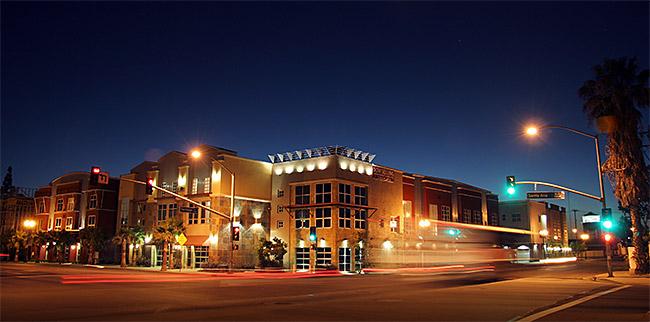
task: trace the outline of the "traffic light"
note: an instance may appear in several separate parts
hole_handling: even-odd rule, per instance
[[[146,195],[152,195],[153,193],[153,185],[154,179],[152,178],[148,178],[146,182],[146,187],[145,191]]]
[[[451,228],[447,230],[447,234],[453,237],[456,237],[460,235],[460,230],[453,228]]]
[[[233,226],[233,241],[239,241],[240,237],[240,226]]]
[[[507,192],[507,193],[511,195],[515,193],[516,192],[515,185],[516,187],[516,183],[515,176],[506,176]]]
[[[309,239],[311,242],[315,242],[317,239],[316,231],[316,227],[312,227],[314,226],[310,227]]]
[[[611,208],[604,208],[603,210],[602,208],[601,222],[601,226],[606,230],[610,230],[613,228],[614,224],[612,218]]]
[[[98,183],[99,173],[101,172],[101,168],[96,166],[92,166],[90,172],[90,184],[97,185]]]

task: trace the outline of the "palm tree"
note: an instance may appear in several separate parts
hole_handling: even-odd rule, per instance
[[[139,249],[138,254],[134,254],[130,259],[130,264],[131,266],[135,266],[136,261],[136,257],[140,259],[140,252],[142,249],[142,245],[144,245],[144,242],[146,235],[144,228],[140,225],[133,227],[132,232],[133,230],[133,238],[132,243],[141,246],[137,248]]]
[[[85,247],[88,249],[88,254],[87,264],[94,264],[94,256],[95,252],[102,250],[106,244],[106,238],[103,232],[94,227],[86,227],[80,231],[80,238]]]
[[[127,248],[127,244],[132,244],[141,242],[144,238],[144,231],[141,226],[137,226],[133,227],[122,227],[118,233],[113,239],[113,243],[121,246],[121,262],[120,267],[127,267],[126,258]]]
[[[162,260],[161,271],[166,271],[168,263],[168,247],[176,241],[176,237],[185,231],[185,228],[181,219],[173,218],[169,218],[166,222],[159,225],[155,228],[154,237],[157,241],[163,243],[163,253]]]
[[[76,237],[72,235],[69,231],[65,230],[60,231],[55,231],[51,233],[52,238],[55,243],[55,249],[57,253],[57,259],[61,264],[65,259],[64,257],[66,249],[76,242]]]
[[[637,263],[636,274],[644,274],[650,272],[647,241],[642,240],[646,234],[641,223],[644,218],[643,210],[650,201],[650,179],[643,155],[642,148],[642,142],[639,136],[639,129],[642,119],[641,109],[649,107],[648,70],[638,71],[636,59],[621,58],[617,59],[607,59],[600,65],[594,67],[595,79],[586,81],[577,93],[584,101],[583,108],[590,120],[609,120],[609,125],[606,130],[608,138],[607,143],[607,150],[608,158],[603,165],[603,170],[609,177],[614,189],[614,193],[623,208],[629,208],[632,225],[634,229],[633,243],[636,250],[635,259]]]
[[[39,232],[34,235],[34,246],[37,247],[37,254],[40,254],[41,248],[42,246],[47,244],[49,241],[49,236],[47,232]]]
[[[14,262],[18,262],[19,260],[19,256],[20,250],[26,246],[28,237],[28,233],[27,233],[23,231],[16,231],[13,235],[11,239],[11,241],[12,245],[15,250]]]

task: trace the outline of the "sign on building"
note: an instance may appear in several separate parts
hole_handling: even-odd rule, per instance
[[[583,215],[582,218],[582,223],[596,223],[600,222],[600,215]]]
[[[565,199],[565,192],[563,191],[553,191],[549,192],[535,191],[530,191],[528,192],[527,193],[527,199]]]
[[[194,207],[180,207],[180,211],[183,212],[191,213],[193,214],[198,213],[198,208]]]
[[[373,166],[373,171],[372,175],[373,179],[384,182],[393,183],[394,181],[394,171],[387,169],[375,166]]]
[[[109,173],[107,172],[100,172],[98,175],[97,179],[97,183],[100,184],[109,184]]]

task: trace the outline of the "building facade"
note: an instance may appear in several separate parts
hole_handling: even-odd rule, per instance
[[[37,190],[34,197],[34,203],[36,226],[35,231],[65,231],[69,232],[78,239],[79,230],[89,227],[93,227],[102,232],[104,236],[111,237],[115,234],[115,221],[117,209],[117,195],[119,187],[119,180],[110,177],[108,184],[101,184],[91,183],[89,172],[73,172],[52,180],[48,186],[42,187]],[[65,261],[77,262],[85,257],[85,250],[81,250],[79,242],[66,250]],[[46,246],[42,246],[36,257],[41,260],[51,259]]]
[[[409,256],[414,255],[420,258],[421,250],[426,241],[426,234],[438,236],[434,222],[463,223],[466,227],[475,226],[498,225],[498,197],[488,191],[455,181],[413,174],[372,163],[376,155],[342,146],[329,146],[268,155],[273,164],[271,215],[271,238],[277,237],[288,243],[289,248],[284,260],[285,267],[300,270],[327,268],[348,271],[358,270],[367,266],[404,266],[410,264]],[[451,242],[436,243],[429,240],[428,247],[449,247]]]
[[[34,220],[34,205],[33,192],[30,196],[19,192],[4,193],[0,199],[0,233],[3,234],[15,231],[28,231],[33,228],[28,228],[23,226],[24,220]]]
[[[514,200],[512,201],[503,201],[499,203],[500,223],[504,227],[516,228],[530,231],[530,235],[516,235],[515,238],[507,240],[505,243],[513,247],[521,247],[520,249],[530,250],[530,256],[538,258],[544,256],[542,247],[558,247],[562,248],[568,246],[567,217],[565,208],[551,203],[545,202],[526,200]]]
[[[143,162],[132,169],[129,174],[123,175],[119,193],[119,215],[116,223],[116,227],[142,225],[147,233],[143,253],[143,265],[160,266],[162,259],[161,245],[156,244],[152,234],[156,227],[173,218],[181,219],[184,225],[187,241],[173,249],[174,267],[188,267],[193,268],[227,266],[230,260],[230,215],[232,210],[235,225],[241,227],[240,240],[234,244],[233,261],[237,267],[254,267],[257,262],[257,252],[261,238],[268,238],[271,197],[271,163],[239,157],[235,151],[206,145],[202,145],[187,153],[176,151],[169,152],[157,160]],[[213,210],[202,209],[193,204],[157,189],[150,195],[145,194],[145,185],[128,181],[133,180],[143,182],[153,178],[154,185],[182,196]],[[196,211],[181,211],[189,208],[198,208]]]

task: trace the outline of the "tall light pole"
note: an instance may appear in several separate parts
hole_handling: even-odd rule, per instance
[[[529,126],[524,132],[529,136],[534,136],[538,135],[539,131],[543,129],[560,129],[584,136],[593,139],[595,145],[598,179],[600,191],[600,201],[602,204],[602,209],[607,208],[604,190],[604,185],[599,144],[599,139],[597,135],[590,134],[579,130],[563,126],[555,125],[545,125],[540,127],[534,126]],[[606,242],[607,266],[608,276],[613,277],[611,257],[611,247],[609,242]]]
[[[212,161],[216,161],[220,163],[221,168],[225,169],[231,176],[230,193],[230,245],[229,268],[229,272],[232,272],[233,268],[234,250],[234,217],[235,185],[235,174],[228,168],[225,165],[222,161],[225,160],[223,156],[219,156],[216,158],[209,157]],[[191,157],[195,159],[199,159],[202,155],[201,151],[195,149],[190,153]]]

